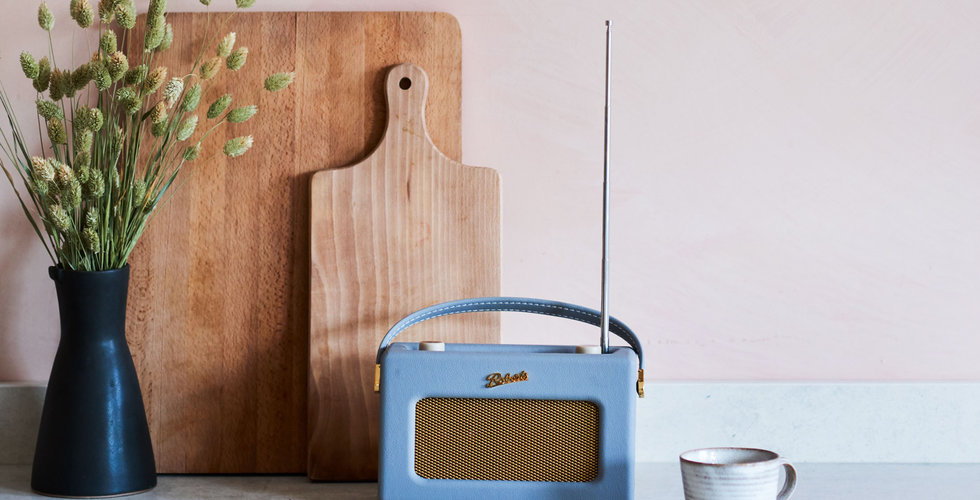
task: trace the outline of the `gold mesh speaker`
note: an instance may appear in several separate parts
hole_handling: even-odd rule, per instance
[[[591,482],[597,477],[599,414],[597,406],[593,402],[573,400],[488,399],[476,398],[426,398],[417,402],[415,416],[415,471],[420,477],[430,479],[540,481],[565,482]]]

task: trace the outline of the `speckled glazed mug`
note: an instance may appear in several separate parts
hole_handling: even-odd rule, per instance
[[[787,461],[774,452],[760,449],[744,448],[706,448],[688,451],[680,455],[681,469],[686,500],[784,500],[790,498],[796,486],[796,473],[794,467]],[[779,488],[779,468],[785,468],[786,476],[785,483]]]

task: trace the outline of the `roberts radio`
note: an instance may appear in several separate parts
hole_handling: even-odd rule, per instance
[[[612,347],[605,354],[593,346],[446,344],[438,342],[388,344],[402,330],[421,321],[447,315],[479,311],[515,311],[544,314],[600,325],[602,316],[598,311],[560,302],[520,298],[493,297],[449,302],[417,311],[394,325],[381,343],[378,356],[381,395],[379,469],[380,494],[383,499],[430,499],[489,498],[610,499],[633,498],[635,398],[643,392],[642,351],[636,336],[622,322],[610,317],[609,329],[631,347]]]
[[[375,390],[380,392],[379,492],[382,499],[628,499],[633,497],[635,398],[643,396],[643,360],[641,344],[629,327],[608,315],[608,182],[609,24],[607,20],[606,98],[601,311],[566,303],[527,298],[491,297],[460,300],[430,306],[415,312],[396,323],[381,340],[376,359]],[[600,346],[451,344],[439,342],[391,343],[400,332],[420,322],[443,316],[486,311],[506,311],[548,315],[587,323],[600,327]],[[624,347],[609,346],[609,331],[627,343]]]

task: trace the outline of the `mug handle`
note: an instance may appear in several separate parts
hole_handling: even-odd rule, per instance
[[[785,481],[783,486],[777,497],[777,500],[785,500],[790,498],[795,489],[797,481],[797,475],[794,467],[790,462],[785,459],[780,459],[780,463],[785,469]]]

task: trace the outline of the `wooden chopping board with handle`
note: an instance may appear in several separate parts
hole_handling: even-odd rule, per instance
[[[201,13],[169,13],[175,32],[173,47],[157,55],[153,64],[169,66],[171,75],[186,71],[197,56],[207,25],[237,32],[238,45],[250,48],[246,65],[235,74],[223,68],[214,82],[218,86],[201,101],[203,111],[216,96],[231,92],[235,105],[258,104],[259,115],[247,123],[220,128],[205,141],[205,151],[217,152],[231,137],[253,134],[256,146],[241,158],[204,155],[172,202],[160,209],[133,253],[127,331],[142,386],[158,469],[162,473],[301,473],[307,470],[307,409],[310,303],[310,178],[315,171],[344,166],[365,157],[383,136],[386,123],[384,80],[387,69],[408,59],[426,67],[434,84],[426,109],[432,138],[450,159],[461,159],[460,105],[461,39],[458,22],[450,14],[414,12],[240,12],[223,26],[218,16]],[[269,72],[296,71],[296,83],[280,93],[256,92]],[[132,60],[142,56],[142,17],[124,45]],[[367,283],[355,294],[349,281],[329,288],[345,287],[345,300],[367,300]],[[358,386],[350,404],[367,404]]]
[[[427,74],[418,66],[403,63],[389,70],[384,86],[389,106],[385,135],[367,159],[348,167],[314,173],[311,188],[311,269],[309,421],[310,431],[308,475],[315,480],[374,480],[377,476],[379,395],[373,392],[375,354],[381,338],[389,327],[412,311],[441,301],[499,294],[500,266],[500,187],[496,170],[463,165],[435,148],[426,128],[425,107],[429,84]],[[398,340],[413,341],[432,339],[455,342],[499,343],[499,321],[495,314],[450,317],[418,326]]]

